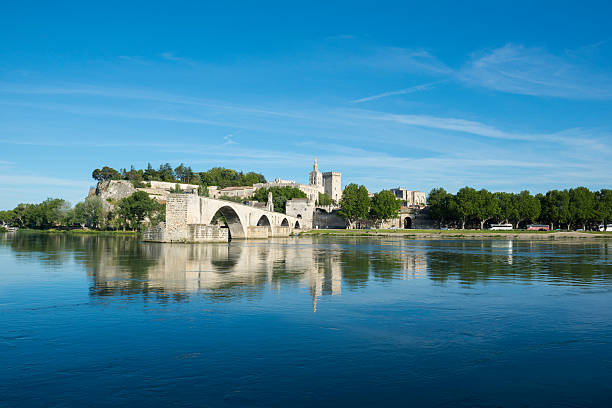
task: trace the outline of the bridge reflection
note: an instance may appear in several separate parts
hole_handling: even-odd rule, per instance
[[[285,287],[301,288],[311,297],[315,308],[320,297],[361,291],[366,285],[398,279],[427,278],[428,282],[438,285],[452,284],[471,285],[492,280],[504,282],[536,282],[582,286],[612,282],[612,243],[605,241],[566,241],[560,242],[489,240],[412,240],[399,238],[319,237],[280,238],[267,241],[240,241],[229,244],[202,244],[196,245],[144,243],[133,237],[85,236],[58,234],[17,233],[0,235],[0,249],[8,248],[17,261],[42,263],[56,269],[78,264],[89,275],[89,292],[93,299],[120,299],[130,301],[151,299],[159,303],[184,301],[194,296],[205,296],[215,301],[226,301],[263,295],[265,291],[282,291]]]
[[[347,251],[346,244],[332,243],[322,244],[314,242],[312,238],[280,238],[273,241],[223,244],[190,245],[145,243],[140,245],[136,256],[140,261],[136,262],[120,257],[100,257],[98,263],[91,266],[90,273],[94,283],[90,291],[93,296],[126,296],[140,294],[173,300],[180,300],[196,294],[202,294],[218,300],[228,300],[243,296],[251,296],[268,289],[280,291],[283,285],[299,285],[308,289],[316,312],[317,297],[342,294],[343,285],[349,291],[360,289],[372,277],[383,279],[425,277],[427,269],[425,250],[410,252],[380,249],[373,251],[368,247],[357,246]]]

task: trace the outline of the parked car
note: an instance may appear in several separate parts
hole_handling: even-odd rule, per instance
[[[602,224],[598,226],[598,230],[604,232],[602,231],[607,231],[612,232],[612,224],[610,224],[604,225]]]

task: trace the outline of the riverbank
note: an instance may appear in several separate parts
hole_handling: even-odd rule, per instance
[[[299,236],[361,236],[384,237],[401,237],[435,239],[496,238],[509,239],[582,239],[586,238],[593,239],[612,239],[612,232],[586,232],[564,231],[527,231],[523,230],[503,231],[475,230],[415,230],[393,229],[350,230],[346,229],[322,229],[320,230],[310,230],[301,232]]]
[[[123,231],[119,230],[115,231],[107,231],[84,229],[74,229],[70,230],[52,229],[39,230],[37,229],[28,229],[22,228],[16,232],[23,233],[37,233],[60,234],[85,235],[98,235],[121,236],[135,236],[140,233],[137,231]]]

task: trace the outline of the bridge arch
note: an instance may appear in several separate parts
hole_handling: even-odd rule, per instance
[[[294,227],[295,229],[299,229],[301,228],[300,225],[299,221],[296,221]]]
[[[282,226],[288,227],[289,226],[289,222],[288,222],[287,218],[284,218],[281,223],[281,227]]]
[[[269,218],[268,219],[267,215],[263,214],[259,219],[256,225],[259,226],[266,226],[271,227],[271,224]]]
[[[210,223],[214,222],[216,219],[227,226],[229,230],[230,240],[234,238],[243,239],[247,238],[246,234],[245,225],[235,210],[229,205],[226,205],[219,208],[215,213],[212,218]]]

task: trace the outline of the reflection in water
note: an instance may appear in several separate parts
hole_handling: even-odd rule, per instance
[[[0,241],[4,245],[10,245],[18,258],[34,258],[47,264],[61,264],[72,259],[85,265],[92,282],[90,292],[93,297],[129,296],[138,295],[155,298],[158,302],[181,301],[196,293],[221,301],[259,295],[266,287],[280,290],[285,285],[297,284],[308,289],[316,312],[317,297],[342,294],[342,290],[355,291],[365,287],[371,279],[386,281],[396,279],[427,278],[439,283],[454,280],[466,285],[493,279],[500,281],[535,280],[556,283],[585,285],[594,282],[609,282],[612,277],[608,271],[611,261],[609,244],[605,242],[556,242],[495,240],[435,241],[417,241],[397,239],[347,238],[291,238],[268,241],[234,242],[227,244],[190,245],[143,243],[131,237],[78,236],[23,233]]]
[[[608,310],[612,294],[612,253],[606,240],[550,242],[493,240],[424,241],[393,238],[295,238],[208,245],[145,244],[132,237],[81,236],[25,233],[0,236],[0,362],[0,406],[49,406],[380,406],[382,397],[387,405],[406,405],[407,395],[414,406],[608,406],[612,388],[608,380],[612,367],[612,318]]]

